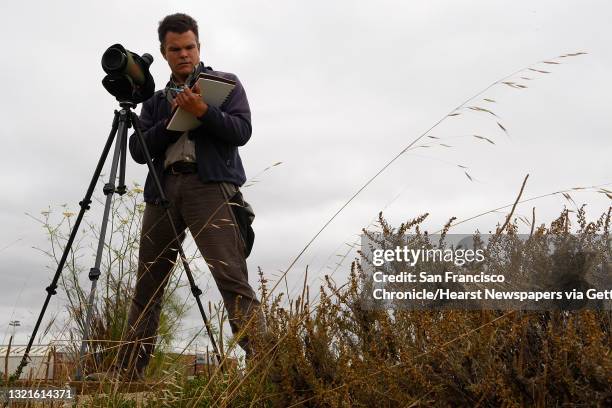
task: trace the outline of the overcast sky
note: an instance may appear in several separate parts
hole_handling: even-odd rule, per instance
[[[241,2],[164,1],[34,2],[26,0],[1,3],[2,73],[0,176],[0,338],[8,328],[8,320],[22,320],[17,342],[24,343],[40,310],[52,272],[47,258],[32,247],[48,248],[44,230],[25,213],[36,215],[51,205],[60,219],[63,203],[76,212],[111,126],[116,100],[102,88],[100,58],[106,47],[118,42],[138,54],[149,52],[156,58],[151,68],[158,89],[166,83],[170,70],[158,51],[157,26],[163,16],[180,10],[199,20],[203,62],[218,70],[236,73],[244,85],[252,109],[253,137],[240,151],[249,178],[278,161],[283,163],[258,176],[258,183],[242,191],[257,213],[255,249],[248,260],[253,284],[257,265],[274,281],[326,221],[370,178],[411,142],[462,102],[521,67],[550,71],[550,75],[527,70],[507,79],[529,87],[522,90],[498,84],[465,106],[484,106],[499,117],[465,108],[460,115],[447,118],[422,143],[433,147],[410,149],[354,200],[314,243],[288,275],[290,289],[301,285],[306,264],[314,287],[358,234],[382,209],[394,225],[428,211],[431,215],[425,225],[434,231],[453,215],[461,219],[513,202],[525,174],[530,174],[524,197],[536,196],[567,188],[612,183],[612,122],[610,118],[612,54],[610,46],[612,5],[605,1],[325,1],[273,1]],[[518,206],[518,215],[530,214],[534,204],[540,221],[551,221],[569,202],[559,195]],[[587,191],[573,194],[574,201],[587,204],[592,217],[601,214],[611,203],[604,195]],[[457,226],[455,232],[487,231],[504,218],[501,212]],[[129,160],[127,180],[144,183],[146,168]],[[206,273],[201,278],[208,300],[220,298]],[[196,313],[189,314],[183,334],[200,325]],[[64,307],[59,296],[50,305],[49,317]],[[352,254],[335,275],[339,281],[348,270]],[[95,208],[86,218],[93,223],[102,218]],[[554,58],[573,51],[589,53],[571,58]],[[474,133],[491,139],[495,144],[473,137]],[[508,130],[507,136],[495,122],[500,121]],[[468,167],[470,181],[458,164]]]

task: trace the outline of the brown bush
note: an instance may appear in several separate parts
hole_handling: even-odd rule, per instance
[[[269,331],[265,339],[259,339],[261,345],[267,345],[266,352],[248,366],[246,377],[228,381],[222,395],[208,401],[238,406],[259,400],[262,406],[363,407],[427,406],[560,406],[564,405],[605,406],[612,404],[610,337],[610,312],[594,310],[536,312],[517,311],[458,311],[364,310],[361,306],[363,272],[361,260],[353,262],[349,282],[339,288],[329,280],[327,286],[320,289],[318,305],[310,304],[307,291],[287,308],[280,307],[282,295],[278,295],[264,305]],[[584,243],[597,234],[609,237],[610,211],[592,223],[586,223],[582,209],[578,214],[579,228],[576,237]],[[564,212],[549,228],[541,227],[534,234],[555,234],[561,238],[571,230],[568,213]],[[539,256],[525,257],[524,262],[555,265],[568,254],[560,251],[551,254],[540,251]],[[406,232],[405,224],[396,232],[381,220],[386,238]],[[611,261],[609,247],[598,247],[600,260]],[[510,223],[506,237],[518,228]],[[415,228],[424,219],[420,218],[410,225]],[[509,246],[513,239],[498,239]],[[267,287],[262,277],[264,296]],[[517,267],[512,261],[505,267]]]

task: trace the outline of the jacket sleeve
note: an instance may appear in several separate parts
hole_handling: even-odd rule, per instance
[[[244,88],[236,76],[234,78],[237,84],[221,108],[210,106],[205,114],[198,118],[203,124],[193,131],[197,137],[208,136],[233,146],[242,146],[246,144],[250,138],[252,130],[250,109]]]
[[[157,94],[156,94],[143,103],[139,119],[140,124],[144,139],[152,158],[159,158],[163,157],[168,146],[176,141],[182,133],[180,132],[166,130],[166,117],[158,117],[159,109],[156,109],[156,104],[159,99]],[[137,163],[146,164],[146,158],[140,142],[136,134],[134,133],[130,136],[129,143],[129,149],[132,157]]]

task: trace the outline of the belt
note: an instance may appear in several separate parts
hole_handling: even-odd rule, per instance
[[[165,169],[165,173],[174,175],[183,174],[188,174],[197,173],[197,164],[193,162],[178,161],[171,164]]]

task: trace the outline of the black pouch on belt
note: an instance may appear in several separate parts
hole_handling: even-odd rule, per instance
[[[228,183],[221,183],[222,190],[223,190],[226,197],[229,197],[228,202],[230,205],[241,235],[245,245],[245,258],[250,255],[255,239],[255,234],[252,225],[255,215],[255,214],[252,208],[243,198],[241,191],[234,186]]]

